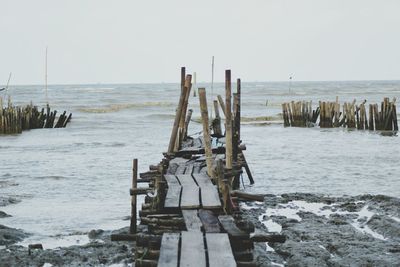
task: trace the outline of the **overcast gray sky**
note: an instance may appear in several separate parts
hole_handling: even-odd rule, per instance
[[[48,46],[49,84],[68,83],[179,82],[179,66],[187,66],[189,71],[196,71],[199,81],[210,81],[211,55],[216,57],[216,80],[223,80],[223,70],[231,67],[233,77],[240,77],[245,81],[264,81],[287,80],[292,74],[295,80],[351,80],[400,79],[400,0],[204,0],[200,1],[168,0],[153,1],[91,0],[0,0],[0,84],[6,83],[9,72],[13,73],[12,84],[42,84],[44,79],[45,46]]]

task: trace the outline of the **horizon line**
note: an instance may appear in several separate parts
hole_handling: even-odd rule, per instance
[[[307,83],[330,82],[400,82],[400,79],[377,79],[367,80],[357,79],[351,80],[353,79],[347,80],[281,80],[259,81],[244,81],[241,79],[241,84],[250,83],[293,83],[291,84],[298,83],[302,83],[309,82]],[[131,85],[135,84],[139,85],[144,84],[179,84],[179,82],[124,82],[120,83],[116,82],[86,82],[84,83],[52,83],[47,86],[60,86],[64,85],[68,86],[75,85]],[[45,86],[45,84],[34,83],[30,84],[25,84],[9,84],[8,88],[15,86]],[[211,82],[202,81],[195,84],[211,84]],[[214,83],[220,84],[224,84],[224,81],[214,81]],[[0,85],[0,87],[6,87],[6,84]],[[232,80],[232,83],[236,83],[236,80]]]

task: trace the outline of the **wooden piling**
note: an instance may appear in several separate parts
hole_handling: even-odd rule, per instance
[[[186,140],[187,138],[188,127],[190,122],[193,111],[192,109],[189,109],[186,117],[184,129],[183,136],[183,140]]]
[[[207,173],[210,177],[214,177],[214,175],[212,171],[212,156],[211,139],[209,125],[208,109],[207,106],[206,93],[205,88],[199,88],[198,91],[202,121],[203,129],[203,135],[205,146],[206,163],[207,167]]]
[[[187,129],[185,129],[186,125],[185,123],[187,110],[188,104],[189,99],[192,85],[191,82],[192,77],[191,75],[187,75],[187,76],[183,89],[181,89],[185,91],[185,96],[182,109],[180,121],[179,126],[179,146],[180,148],[181,144],[185,137],[185,134],[183,133],[187,132]]]
[[[137,229],[137,222],[136,224],[137,218],[137,195],[135,194],[131,196],[131,210],[130,229],[130,234],[132,234],[136,233]],[[133,170],[132,181],[132,189],[136,189],[137,187],[137,183],[138,165],[138,161],[139,160],[135,159],[133,161],[133,167],[132,172]]]
[[[215,117],[213,121],[213,127],[214,135],[218,137],[220,137],[222,136],[221,119],[219,111],[218,102],[217,100],[214,100],[213,103],[215,113]]]
[[[178,107],[176,111],[174,123],[169,143],[168,150],[167,152],[169,153],[173,153],[175,150],[175,144],[176,144],[179,125],[180,120],[181,118],[183,106],[186,94],[185,90],[182,89],[181,92],[179,100]],[[187,77],[188,80],[191,77]],[[190,81],[187,82],[190,83]]]
[[[217,98],[223,112],[226,119],[226,110],[225,103],[221,95],[218,95]]]
[[[226,115],[225,124],[226,134],[225,138],[226,152],[226,168],[229,170],[233,169],[232,168],[232,119],[231,98],[231,71],[226,69],[225,74],[225,117]]]

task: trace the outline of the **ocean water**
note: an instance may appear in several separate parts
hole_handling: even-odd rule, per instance
[[[111,85],[97,84],[93,85],[59,85],[49,86],[48,94],[51,107],[61,112],[65,110],[73,113],[72,122],[64,129],[44,129],[27,131],[20,135],[0,136],[0,196],[20,198],[22,202],[0,208],[13,217],[0,219],[0,224],[23,229],[34,234],[30,241],[51,240],[61,240],[59,244],[67,244],[72,236],[73,242],[90,229],[114,229],[128,225],[129,221],[123,219],[130,214],[130,202],[129,191],[131,180],[132,158],[138,158],[140,172],[148,170],[148,166],[159,162],[167,148],[180,89],[178,84],[135,84]],[[256,182],[255,186],[249,186],[247,176],[243,177],[245,189],[253,192],[278,194],[292,192],[308,192],[335,195],[382,194],[400,197],[400,140],[398,136],[384,136],[376,132],[362,131],[351,131],[343,129],[297,128],[284,128],[279,117],[282,102],[294,100],[312,100],[315,106],[319,100],[334,101],[337,95],[341,102],[356,99],[358,103],[365,99],[370,103],[380,103],[384,97],[400,97],[400,81],[361,82],[295,82],[291,86],[287,83],[242,83],[242,114],[244,121],[242,128],[242,139],[247,147],[245,154]],[[14,86],[9,91],[15,104],[33,103],[40,106],[45,104],[45,94],[43,86]],[[189,106],[194,110],[193,116],[195,120],[189,127],[189,134],[201,131],[201,125],[195,122],[200,116],[198,98],[191,97]],[[212,93],[209,84],[198,84],[207,88],[207,97],[209,101],[218,94],[224,94],[224,84],[216,84]],[[269,121],[263,121],[268,115]]]

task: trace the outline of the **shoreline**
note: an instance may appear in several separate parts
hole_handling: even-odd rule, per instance
[[[311,265],[320,266],[345,266],[350,262],[360,265],[375,265],[386,266],[400,264],[400,225],[398,219],[400,215],[400,198],[391,197],[382,195],[366,195],[334,197],[322,194],[291,193],[280,195],[267,195],[263,202],[240,202],[243,212],[242,216],[255,225],[255,234],[266,232],[279,232],[287,237],[286,243],[255,243],[254,251],[256,263],[260,266],[307,266]],[[11,266],[29,264],[37,266],[68,266],[116,266],[130,266],[134,261],[134,242],[112,242],[110,238],[111,234],[124,233],[130,231],[128,227],[112,231],[93,230],[88,233],[89,243],[81,245],[41,250],[36,248],[29,256],[29,249],[16,244],[30,235],[24,231],[11,228],[0,227],[0,233],[4,233],[4,228],[19,241],[4,244],[0,244],[0,266]],[[139,227],[141,231],[145,231],[145,227]],[[359,227],[355,227],[354,223],[358,223]]]

